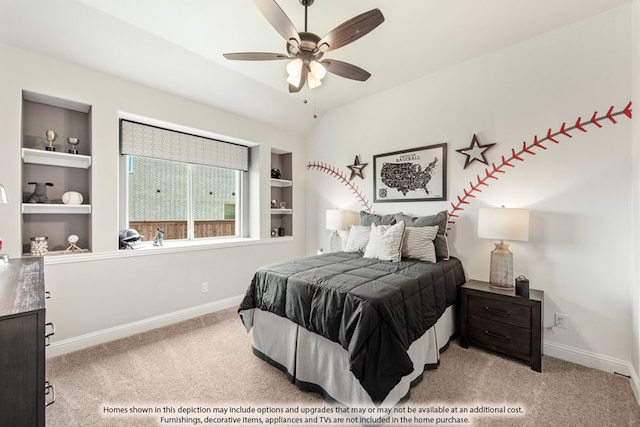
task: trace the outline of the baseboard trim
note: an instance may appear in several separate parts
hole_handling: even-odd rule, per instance
[[[543,354],[546,355],[578,364],[584,366],[607,372],[614,372],[628,376],[630,375],[631,367],[629,362],[577,348],[545,340],[543,343]]]
[[[46,348],[46,357],[49,358],[58,356],[86,348],[154,329],[214,312],[240,305],[243,295],[234,297],[197,306],[125,324],[56,342]]]
[[[630,362],[595,353],[569,346],[545,340],[543,343],[543,354],[546,355],[602,371],[621,374],[629,377],[630,385],[638,403],[640,406],[640,378]]]
[[[630,379],[631,387],[634,394],[639,405],[640,405],[640,378],[638,374],[633,367],[634,366],[631,366],[631,370]]]

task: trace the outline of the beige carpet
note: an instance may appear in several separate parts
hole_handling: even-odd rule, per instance
[[[220,422],[233,416],[232,425],[260,425],[256,421],[273,421],[272,425],[339,425],[339,419],[356,414],[338,414],[316,394],[303,392],[287,380],[284,374],[252,355],[249,337],[234,310],[231,309],[47,360],[47,378],[55,387],[56,402],[47,408],[47,427],[98,426],[151,426],[224,425]],[[440,368],[425,373],[423,381],[412,389],[410,400],[390,415],[395,422],[387,425],[434,425],[438,416],[448,425],[499,426],[640,426],[640,408],[635,400],[627,378],[586,368],[549,357],[543,357],[543,373],[536,373],[524,364],[474,348],[461,349],[455,340],[442,356]],[[247,412],[231,414],[180,413],[180,407],[194,407],[209,411],[226,410],[248,411],[260,409],[281,410],[280,414],[263,415]],[[516,416],[460,413],[461,409],[505,408],[523,408],[525,415]],[[417,413],[436,407],[459,412],[452,414]],[[333,410],[333,414],[307,414],[301,413],[310,408]],[[303,422],[286,422],[299,417]],[[151,409],[153,414],[136,412]]]

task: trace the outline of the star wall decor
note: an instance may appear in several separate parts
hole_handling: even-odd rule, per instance
[[[454,150],[461,153],[466,156],[465,162],[464,169],[466,169],[468,165],[474,161],[478,161],[488,166],[488,162],[485,155],[485,152],[497,143],[485,144],[480,144],[478,140],[476,135],[474,133],[472,141],[470,146],[465,148]]]
[[[364,167],[365,167],[369,164],[367,163],[360,163],[358,154],[357,156],[356,154],[354,162],[352,165],[347,165],[347,167],[351,170],[351,174],[349,180],[350,182],[354,177],[358,176],[363,179],[364,179],[363,172]]]

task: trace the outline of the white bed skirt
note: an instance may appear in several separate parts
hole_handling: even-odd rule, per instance
[[[285,372],[290,379],[303,389],[319,392],[326,398],[347,406],[368,406],[374,404],[368,394],[350,371],[347,351],[338,344],[314,333],[310,332],[287,319],[259,309],[252,309],[254,313],[242,313],[253,318],[252,338],[254,351]],[[437,367],[441,350],[447,346],[456,329],[455,306],[450,306],[433,327],[411,345],[408,351],[414,366],[413,372],[402,379],[383,401],[382,406],[393,406],[408,397],[411,386],[417,384],[422,378],[424,370]]]

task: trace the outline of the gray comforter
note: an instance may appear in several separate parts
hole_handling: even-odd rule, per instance
[[[256,272],[238,311],[256,308],[282,316],[311,331],[338,343],[348,352],[351,371],[375,402],[381,402],[402,377],[412,372],[413,366],[407,351],[411,343],[433,326],[447,307],[455,302],[459,287],[465,280],[463,268],[459,260],[453,257],[448,260],[429,263],[409,260],[394,262],[363,258],[361,253],[338,252],[264,266]],[[248,331],[252,326],[251,316],[244,316],[243,321]]]

